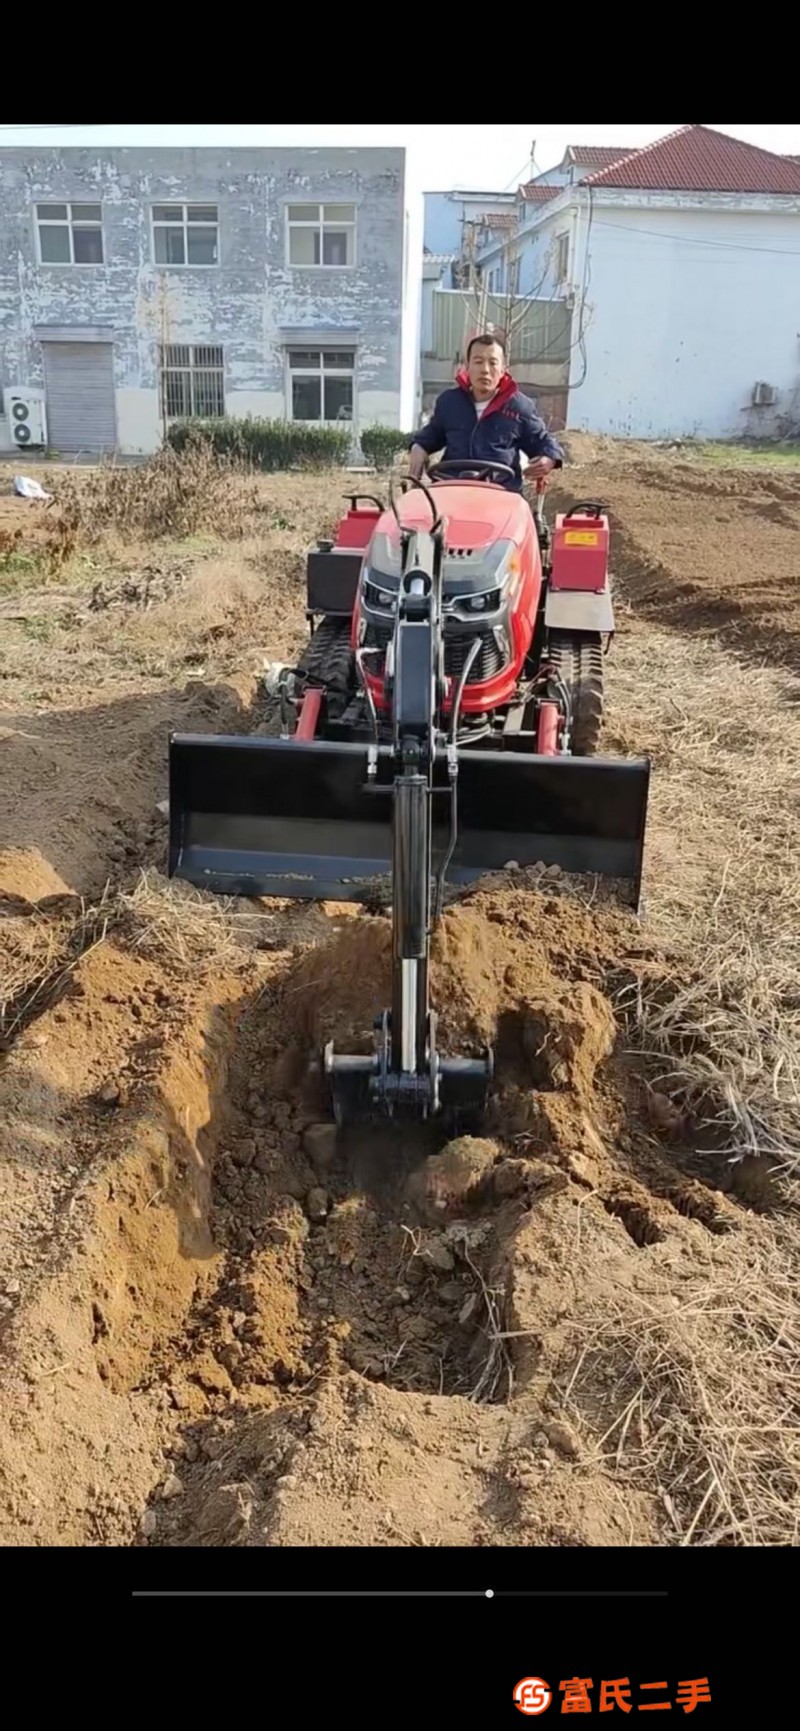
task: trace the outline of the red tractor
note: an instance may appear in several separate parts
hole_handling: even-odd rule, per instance
[[[428,988],[430,932],[441,909],[445,877],[465,885],[489,872],[539,862],[622,880],[638,906],[650,763],[596,757],[602,716],[603,640],[614,631],[608,574],[609,524],[600,506],[583,501],[556,518],[552,544],[539,489],[533,514],[522,496],[495,483],[500,465],[439,463],[425,483],[406,481],[388,503],[354,494],[334,542],[320,542],[308,557],[307,598],[310,640],[296,667],[273,667],[266,686],[280,707],[280,737],[173,736],[170,745],[170,873],[218,893],[374,902],[376,878],[392,877],[394,987],[373,1057],[324,1055],[337,1118],[364,1112],[467,1115],[482,1107],[491,1074],[491,1056],[443,1059],[437,1052]]]
[[[553,543],[541,508],[545,483],[539,482],[534,515],[523,497],[491,482],[494,475],[511,473],[498,464],[472,462],[482,479],[453,479],[466,465],[442,462],[430,473],[443,528],[442,609],[445,690],[441,710],[448,716],[459,693],[458,744],[498,746],[521,733],[530,751],[592,756],[599,745],[603,706],[603,642],[614,630],[608,573],[609,524],[599,505],[583,501],[556,519]],[[399,512],[363,494],[350,496],[350,510],[340,521],[336,543],[320,542],[308,564],[308,614],[314,635],[300,663],[304,678],[326,695],[324,708],[308,691],[315,733],[321,728],[330,737],[352,737],[369,726],[368,704],[372,701],[381,724],[390,721],[392,637],[402,566],[401,531],[429,529],[431,516],[426,493],[416,488],[405,495]]]

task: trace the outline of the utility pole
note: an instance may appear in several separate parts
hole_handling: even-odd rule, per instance
[[[374,472],[373,467],[368,465],[361,446],[360,437],[360,425],[358,399],[358,364],[356,360],[353,378],[352,414],[351,425],[351,436],[345,459],[344,469],[355,472],[370,473]]]

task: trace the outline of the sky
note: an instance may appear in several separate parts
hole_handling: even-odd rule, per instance
[[[423,192],[461,187],[479,190],[510,190],[524,180],[557,164],[568,144],[606,144],[636,149],[685,125],[677,122],[654,125],[592,125],[585,123],[550,125],[436,125],[150,126],[0,126],[0,146],[46,147],[64,145],[199,147],[210,146],[404,147],[406,151],[406,203],[409,215],[409,291],[403,330],[403,422],[408,425],[413,399],[418,302],[418,261],[421,257]],[[706,122],[715,129],[777,153],[800,154],[800,125],[734,125]]]

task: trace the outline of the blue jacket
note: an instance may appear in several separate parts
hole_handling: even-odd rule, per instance
[[[416,444],[431,455],[444,450],[443,460],[468,462],[470,458],[501,463],[513,469],[515,478],[496,476],[495,481],[516,492],[522,491],[523,481],[519,458],[521,452],[530,458],[547,456],[560,468],[563,464],[563,451],[549,434],[532,401],[519,390],[513,378],[507,372],[489,405],[478,419],[466,372],[460,372],[455,386],[438,396],[431,420],[415,434],[411,444]]]

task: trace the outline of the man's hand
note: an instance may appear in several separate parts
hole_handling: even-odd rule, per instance
[[[526,472],[526,476],[539,477],[543,477],[555,468],[554,460],[546,456],[542,456],[538,458],[530,460]]]
[[[427,454],[421,446],[413,445],[409,454],[408,471],[410,476],[417,480],[421,479],[425,471],[427,462]]]

